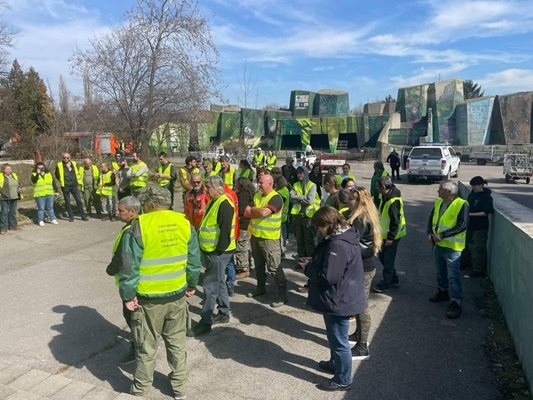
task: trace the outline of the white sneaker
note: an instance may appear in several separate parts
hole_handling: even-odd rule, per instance
[[[51,222],[52,224],[57,225],[58,223],[59,222],[55,219],[54,218]]]
[[[45,225],[44,221],[40,221],[39,224],[40,227],[44,227]]]

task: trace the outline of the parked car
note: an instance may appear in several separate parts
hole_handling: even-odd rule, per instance
[[[460,165],[460,157],[449,144],[437,143],[426,143],[419,146],[413,147],[408,156],[405,165],[407,172],[409,182],[414,182],[419,179],[434,180],[443,180],[458,176]]]

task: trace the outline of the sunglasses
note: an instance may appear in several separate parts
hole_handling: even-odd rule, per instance
[[[193,184],[201,184],[201,181],[192,181]]]

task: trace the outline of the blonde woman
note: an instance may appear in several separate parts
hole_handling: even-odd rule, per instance
[[[359,244],[363,261],[365,284],[365,294],[367,302],[372,281],[376,271],[376,268],[380,263],[378,256],[382,244],[379,215],[370,193],[366,188],[357,186],[351,192],[351,200],[355,205],[354,210],[348,219],[348,223],[354,227],[360,233],[360,240]],[[371,318],[368,307],[365,310],[356,316],[356,331],[349,338],[352,343],[355,342],[352,352],[352,360],[364,360],[370,357],[368,346],[368,339],[371,323]]]

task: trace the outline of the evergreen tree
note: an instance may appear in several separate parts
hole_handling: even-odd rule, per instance
[[[483,97],[484,93],[485,92],[481,90],[481,86],[471,80],[467,80],[463,81],[463,86],[464,98],[465,100],[475,98]]]

